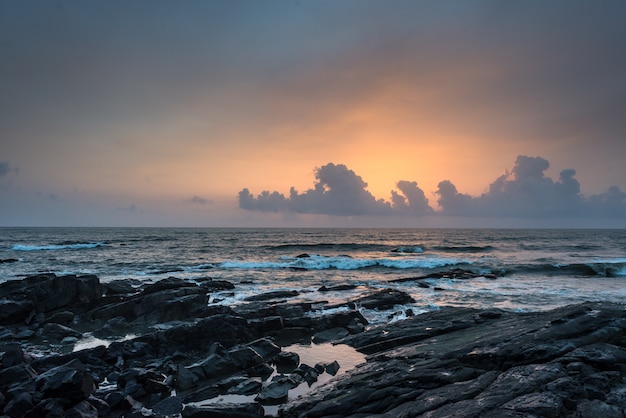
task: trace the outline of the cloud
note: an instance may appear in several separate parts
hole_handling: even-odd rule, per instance
[[[203,197],[196,195],[189,199],[189,200],[194,203],[201,204],[205,204],[212,203],[212,201]]]
[[[395,212],[407,214],[420,215],[433,214],[433,209],[429,206],[428,201],[423,190],[418,187],[417,182],[411,182],[402,180],[397,183],[397,187],[404,196],[393,190],[391,192],[391,196],[392,206]]]
[[[316,183],[313,188],[301,194],[292,187],[288,198],[277,192],[264,191],[255,198],[246,187],[239,194],[239,204],[242,209],[270,212],[281,212],[290,211],[300,213],[339,215],[376,215],[389,214],[393,211],[390,204],[381,199],[377,200],[370,192],[366,190],[367,183],[353,171],[348,169],[345,165],[330,163],[315,170]]]
[[[626,195],[616,186],[612,186],[607,193],[586,198],[580,193],[580,184],[575,177],[576,171],[570,168],[562,170],[557,181],[545,176],[544,172],[549,168],[549,162],[543,158],[519,155],[512,170],[499,177],[489,185],[488,191],[477,197],[459,193],[454,185],[448,180],[440,182],[436,193],[442,214],[462,216],[487,216],[541,218],[606,215],[617,216],[626,216]]]
[[[316,181],[313,188],[301,193],[291,187],[289,198],[278,192],[264,191],[255,198],[246,187],[239,194],[239,204],[242,209],[266,212],[287,212],[351,216],[356,215],[378,215],[405,214],[425,215],[433,212],[422,190],[418,187],[416,182],[400,181],[396,184],[400,192],[392,191],[391,203],[375,198],[367,189],[368,184],[353,171],[342,164],[329,163],[316,169],[315,174]]]
[[[11,167],[11,165],[7,162],[0,161],[0,177],[6,176],[8,175],[12,172],[16,174],[19,172],[19,168],[15,167]]]
[[[551,166],[545,158],[519,155],[515,161],[513,168],[497,178],[489,185],[486,192],[476,197],[459,192],[450,180],[441,181],[435,193],[440,210],[436,211],[430,206],[425,194],[415,181],[401,180],[396,184],[398,191],[391,190],[390,202],[374,197],[367,189],[367,183],[353,171],[343,165],[330,163],[315,170],[316,181],[313,188],[301,194],[292,187],[288,197],[278,192],[264,191],[256,197],[246,188],[239,193],[239,207],[246,210],[278,213],[287,212],[349,216],[360,215],[387,215],[418,216],[431,215],[473,217],[477,216],[490,217],[546,218],[563,217],[619,217],[626,216],[626,195],[618,186],[612,186],[604,193],[588,197],[582,196],[580,184],[575,177],[576,171],[570,168],[562,170],[557,181],[545,176],[545,171]]]

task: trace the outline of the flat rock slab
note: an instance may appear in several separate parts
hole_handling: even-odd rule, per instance
[[[595,416],[605,410],[604,416],[623,416],[626,410],[626,311],[623,305],[604,303],[584,303],[544,312],[523,314],[493,310],[481,311],[465,308],[449,308],[371,329],[363,333],[346,337],[342,342],[349,344],[368,355],[366,363],[311,393],[305,398],[292,401],[281,410],[281,417],[366,416],[393,417],[497,417],[530,416],[554,417],[569,416]]]

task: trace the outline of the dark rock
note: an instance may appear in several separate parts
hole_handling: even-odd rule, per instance
[[[355,285],[349,284],[345,284],[343,285],[339,285],[328,287],[324,285],[319,288],[318,290],[319,292],[338,291],[352,290],[358,287]]]
[[[11,367],[16,365],[25,363],[31,360],[31,357],[24,352],[20,344],[14,343],[4,345],[0,346],[0,350],[2,350],[0,353],[0,365],[3,369]]]
[[[621,416],[626,409],[626,389],[622,386],[626,375],[626,313],[623,306],[606,303],[588,303],[539,313],[517,314],[501,311],[480,311],[464,308],[448,308],[370,329],[360,334],[351,335],[342,340],[371,355],[365,364],[350,372],[337,377],[333,386],[321,387],[303,399],[290,402],[281,412],[282,417],[308,416],[313,417],[330,415],[352,417],[374,415],[383,417],[412,416],[434,417],[453,416],[484,417],[519,417],[523,416],[562,417]]]
[[[383,310],[392,308],[396,305],[401,305],[415,302],[411,296],[404,292],[389,288],[387,289],[382,289],[371,294],[358,298],[350,300],[349,304],[354,307],[359,307],[369,309],[379,309]]]
[[[16,323],[23,320],[25,311],[33,307],[39,312],[47,313],[57,309],[67,308],[71,307],[73,311],[90,309],[91,305],[102,297],[102,288],[97,277],[93,275],[75,276],[77,275],[58,276],[51,274],[41,274],[43,275],[30,276],[18,281],[5,282],[0,284],[0,295],[4,296],[7,302],[2,304],[0,320],[3,323]],[[6,316],[9,309],[15,311],[13,318]]]
[[[275,405],[283,403],[287,399],[289,390],[295,388],[301,383],[301,379],[294,379],[293,375],[288,376],[278,376],[267,386],[263,387],[255,399],[258,402],[265,405]]]
[[[107,321],[112,318],[123,317],[129,322],[135,321],[152,324],[193,318],[205,308],[208,303],[208,297],[203,289],[194,284],[175,282],[165,279],[147,288],[141,293],[130,297],[122,301],[97,308],[82,317],[82,321]]]
[[[32,381],[38,376],[36,372],[28,363],[18,363],[16,365],[4,368],[0,372],[0,391],[5,392],[5,393],[13,387],[22,385]]]
[[[196,288],[198,286],[196,284],[179,278],[173,277],[167,277],[169,278],[162,279],[156,282],[157,283],[150,284],[144,287],[140,294],[142,295],[146,295],[167,290],[178,289],[188,287],[192,288]]]
[[[268,359],[272,358],[276,355],[281,352],[281,348],[277,345],[269,338],[261,338],[247,344],[247,346],[253,349],[257,353],[264,359]]]
[[[216,291],[231,290],[235,288],[234,284],[228,281],[224,280],[218,280],[210,278],[204,279],[196,279],[200,286],[210,291]]]
[[[262,382],[260,378],[246,378],[240,382],[235,385],[228,388],[227,391],[228,394],[247,395],[253,395],[258,393],[262,388]]]
[[[142,283],[136,280],[125,279],[123,280],[114,280],[103,284],[103,293],[106,295],[128,295],[139,292],[137,289]]]
[[[112,408],[110,404],[103,399],[97,397],[92,394],[87,400],[87,402],[96,409],[98,416],[110,416]]]
[[[270,317],[263,318],[261,322],[261,326],[263,331],[273,331],[280,330],[284,327],[283,318],[280,316],[268,316]]]
[[[257,295],[250,296],[244,299],[246,301],[266,301],[276,299],[281,299],[294,297],[299,295],[299,292],[295,290],[284,290],[280,291],[273,291],[264,293]]]
[[[193,372],[186,367],[182,365],[178,365],[176,373],[176,388],[182,391],[187,390],[193,387],[199,381],[204,377],[203,374]]]
[[[297,343],[308,344],[311,340],[311,329],[303,327],[286,327],[274,334],[276,342],[283,346],[286,346]]]
[[[238,347],[229,350],[228,353],[232,361],[235,368],[239,370],[244,370],[258,365],[264,362],[264,358],[252,348],[248,346]]]
[[[0,299],[0,324],[12,324],[24,321],[36,307],[35,302],[28,300],[10,300]]]
[[[297,353],[281,351],[274,358],[274,363],[276,366],[278,373],[289,373],[295,369],[299,365],[300,361],[300,357]]]
[[[339,364],[336,360],[331,363],[325,365],[324,368],[325,372],[333,376],[336,375],[341,366]]]
[[[67,337],[73,337],[78,338],[82,337],[82,333],[63,325],[55,323],[46,323],[39,331],[41,337],[48,340],[53,341],[60,341]]]
[[[70,311],[63,311],[55,313],[48,317],[47,322],[60,324],[68,326],[67,325],[71,324],[75,317],[74,313]]]
[[[37,376],[36,381],[38,390],[42,392],[45,397],[52,398],[58,397],[78,402],[85,400],[95,391],[95,383],[93,378],[86,370],[85,366],[79,360],[73,360],[65,364],[51,369]]]
[[[270,365],[266,363],[262,363],[247,370],[247,374],[252,377],[259,377],[264,380],[270,377],[273,372],[274,372],[274,368],[270,366]]]
[[[98,418],[99,414],[95,406],[91,405],[88,401],[83,401],[69,409],[65,411],[65,418]]]
[[[165,399],[164,399],[156,404],[151,408],[154,413],[159,414],[165,416],[173,416],[181,413],[183,409],[183,403],[177,396],[171,396]]]
[[[95,329],[92,333],[95,337],[102,338],[109,338],[117,336],[124,336],[131,330],[131,326],[126,319],[122,316],[118,316],[110,319],[106,321],[106,322],[102,327]]]
[[[301,364],[293,371],[292,376],[297,375],[299,376],[310,385],[317,381],[318,377],[321,372],[317,369],[306,364]]]
[[[32,409],[34,405],[33,398],[32,394],[27,392],[18,393],[17,396],[7,403],[4,409],[3,413],[11,417],[21,417],[25,416],[28,411]]]
[[[345,337],[351,333],[345,328],[341,327],[337,327],[318,332],[314,335],[312,341],[317,344],[333,341],[339,340]]]
[[[455,269],[432,273],[422,276],[393,279],[388,282],[393,282],[397,283],[399,282],[420,281],[426,279],[439,279],[443,278],[459,280],[465,280],[480,277],[486,277],[491,279],[495,279],[497,277],[493,274],[488,274],[484,275],[467,270],[457,268]]]
[[[226,403],[217,403],[210,406],[194,406],[188,405],[182,410],[182,418],[256,418],[264,416],[263,406],[258,403],[240,403],[236,404]]]
[[[68,401],[60,398],[49,398],[47,399],[43,399],[24,415],[22,416],[25,418],[38,418],[42,417],[51,418],[65,418],[65,410],[69,405]]]

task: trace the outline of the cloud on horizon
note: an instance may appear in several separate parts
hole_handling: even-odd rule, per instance
[[[7,162],[0,162],[0,176],[3,176],[8,174],[10,170],[9,165]]]
[[[256,197],[246,188],[240,191],[238,196],[240,208],[251,211],[282,213],[288,212],[345,216],[376,215],[422,216],[429,215],[468,217],[486,216],[491,217],[545,218],[564,217],[626,217],[626,194],[617,186],[611,186],[603,193],[586,197],[581,193],[575,170],[570,168],[562,170],[556,181],[545,175],[545,171],[551,166],[545,158],[518,155],[512,170],[495,179],[489,186],[486,192],[476,197],[459,192],[450,180],[442,180],[434,193],[440,209],[436,211],[430,205],[424,192],[415,181],[400,180],[396,184],[397,190],[392,190],[390,200],[378,199],[367,190],[367,182],[343,164],[330,163],[315,169],[315,183],[313,188],[301,193],[292,187],[288,197],[276,191],[264,191]]]

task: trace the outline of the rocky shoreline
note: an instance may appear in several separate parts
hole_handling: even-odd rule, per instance
[[[208,278],[191,282],[172,277],[151,284],[126,280],[103,283],[95,276],[60,276],[45,274],[0,284],[0,413],[10,417],[116,417],[120,416],[253,417],[275,414],[285,417],[417,417],[568,417],[626,417],[626,313],[625,306],[607,303],[585,303],[539,313],[521,313],[463,308],[447,308],[402,320],[372,327],[356,308],[387,309],[412,301],[409,295],[393,289],[373,289],[366,296],[331,306],[289,300],[299,292],[273,292],[252,297],[240,306],[228,307],[210,303],[212,293],[237,290],[233,283]],[[343,358],[330,358],[308,365],[286,347],[295,344],[327,343],[349,345],[365,355],[365,362],[341,375]],[[295,399],[289,391],[335,375],[334,379]],[[93,346],[80,349],[87,336],[94,341]]]

